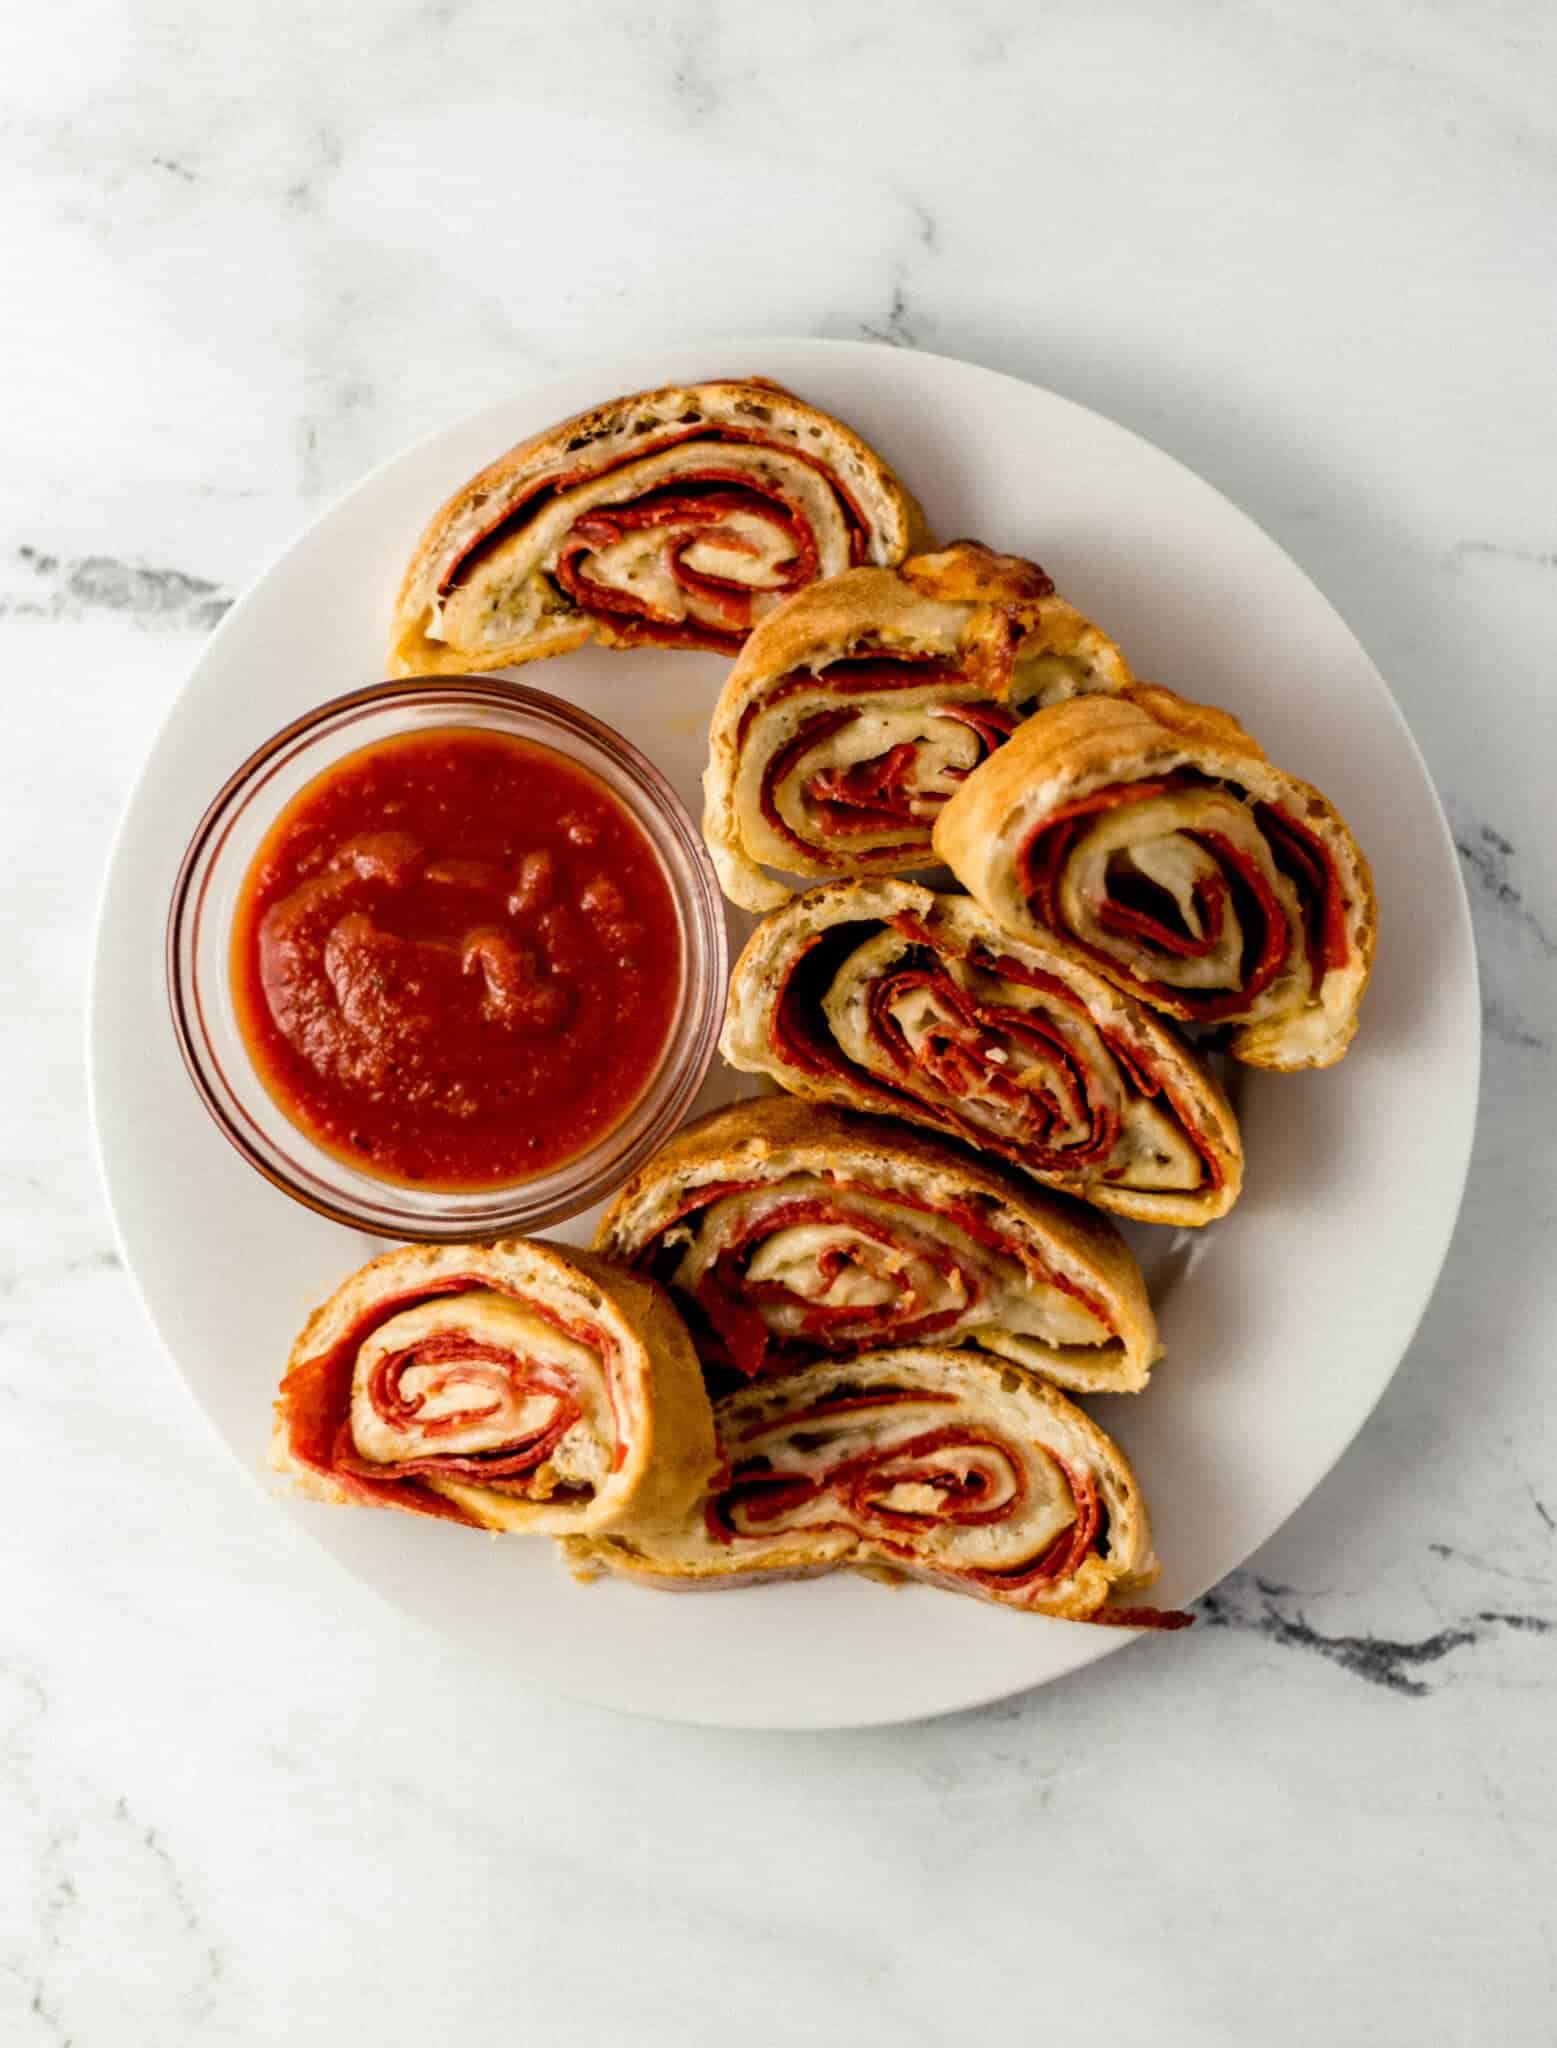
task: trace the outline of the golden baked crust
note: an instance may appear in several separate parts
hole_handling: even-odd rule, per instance
[[[1236,1118],[1219,1083],[1183,1040],[1143,1005],[1066,952],[1013,938],[968,897],[943,895],[903,878],[883,878],[826,883],[773,912],[752,933],[732,972],[720,1051],[737,1070],[767,1074],[792,1095],[849,1109],[905,1118],[1014,1164],[1043,1184],[1134,1220],[1198,1227],[1228,1212],[1242,1188],[1243,1154]],[[1199,1152],[1215,1161],[1215,1173],[1191,1190],[1129,1185],[1104,1177],[1105,1159],[1084,1170],[1038,1165],[956,1112],[949,1097],[943,1110],[850,1060],[818,999],[815,1026],[837,1058],[827,1066],[803,1062],[775,1033],[775,1012],[798,966],[825,933],[847,927],[887,929],[902,918],[947,956],[964,959],[977,948],[1065,985],[1093,1021],[1126,1047],[1137,1070],[1158,1077]],[[1127,1096],[1139,1086],[1121,1064],[1116,1077]]]
[[[498,632],[478,646],[453,644],[431,632],[448,572],[481,537],[490,536],[517,508],[559,488],[570,489],[662,445],[664,435],[702,429],[713,442],[722,427],[770,437],[773,447],[791,446],[826,463],[845,484],[868,522],[871,561],[892,564],[927,537],[920,507],[884,461],[850,427],[766,379],[749,378],[670,386],[614,398],[542,431],[504,453],[454,491],[429,522],[410,560],[396,600],[389,655],[390,675],[456,673],[511,665],[570,651],[592,638],[606,647],[643,645],[643,635],[607,617],[560,609],[505,636]]]
[[[349,1503],[356,1495],[303,1449],[301,1395],[321,1363],[347,1341],[355,1353],[376,1310],[390,1316],[423,1299],[457,1300],[451,1281],[467,1281],[546,1308],[565,1320],[583,1317],[602,1328],[617,1347],[610,1387],[623,1458],[585,1501],[535,1502],[462,1481],[440,1480],[432,1486],[463,1518],[493,1529],[559,1533],[673,1521],[701,1496],[718,1461],[712,1419],[700,1365],[686,1329],[666,1294],[649,1277],[623,1269],[597,1254],[536,1240],[510,1239],[487,1245],[402,1247],[382,1254],[349,1278],[310,1316],[292,1350],[275,1408],[271,1465],[295,1477],[313,1498]]]
[[[845,840],[805,839],[792,815],[781,831],[763,810],[764,775],[816,716],[844,705],[885,725],[900,722],[906,738],[942,705],[992,705],[1019,716],[1076,691],[1111,691],[1129,684],[1130,672],[1116,644],[1057,594],[1038,565],[962,540],[936,553],[914,556],[897,568],[857,568],[811,585],[777,607],[750,635],[721,693],[711,728],[703,829],[725,892],[735,902],[754,911],[775,908],[793,892],[774,872],[815,877],[900,871],[930,862],[929,828],[917,825],[906,856],[902,834],[850,834]],[[875,697],[827,680],[830,665],[862,653],[923,659],[942,668],[924,683]],[[809,673],[808,686],[796,689],[794,678]]]
[[[1300,1014],[1269,1015],[1240,1022],[1228,1045],[1233,1057],[1251,1065],[1285,1071],[1330,1065],[1342,1058],[1353,1035],[1376,949],[1377,907],[1370,867],[1344,819],[1321,791],[1276,767],[1249,733],[1226,711],[1189,702],[1161,686],[1136,685],[1112,697],[1078,698],[1041,711],[973,774],[941,812],[934,834],[935,851],[987,912],[1013,935],[1036,943],[1072,947],[1074,940],[1037,922],[1018,871],[1022,848],[1048,817],[1099,789],[1164,777],[1184,769],[1238,787],[1254,802],[1280,805],[1321,842],[1334,864],[1343,906],[1348,956],[1345,965],[1328,969]],[[1099,972],[1171,1015],[1193,1019],[1195,1008],[1125,974],[1117,964],[1089,949],[1084,955]]]
[[[1146,1502],[1125,1454],[1103,1431],[1041,1376],[1017,1364],[962,1350],[906,1346],[809,1366],[724,1397],[716,1406],[716,1420],[729,1464],[738,1463],[742,1438],[776,1420],[806,1422],[807,1413],[839,1394],[856,1403],[873,1388],[927,1393],[941,1426],[966,1427],[997,1443],[1032,1446],[1040,1477],[1056,1459],[1067,1473],[1095,1487],[1107,1525],[1089,1554],[1052,1576],[1024,1585],[1007,1556],[997,1570],[957,1569],[957,1540],[945,1544],[933,1521],[909,1533],[854,1517],[841,1500],[825,1527],[801,1527],[775,1535],[719,1534],[721,1487],[716,1484],[709,1507],[649,1535],[637,1531],[565,1539],[562,1550],[580,1577],[607,1572],[662,1590],[714,1589],[851,1569],[882,1576],[906,1576],[1028,1612],[1084,1621],[1103,1614],[1110,1597],[1136,1593],[1158,1576]],[[849,1422],[836,1414],[827,1426],[847,1437]],[[1049,1533],[1044,1529],[1036,1542],[1041,1557]],[[999,1529],[978,1532],[1002,1541]],[[963,1547],[976,1555],[977,1537]],[[892,1407],[876,1411],[890,1422]],[[846,1441],[834,1455],[849,1456]]]
[[[1099,1301],[1115,1334],[1106,1344],[1053,1344],[995,1327],[976,1330],[972,1341],[1027,1364],[1071,1391],[1134,1392],[1144,1386],[1160,1349],[1155,1321],[1138,1264],[1112,1224],[1077,1202],[1035,1190],[1023,1177],[925,1134],[781,1094],[732,1105],[687,1125],[623,1186],[596,1229],[596,1249],[626,1264],[640,1259],[701,1188],[723,1183],[768,1184],[793,1175],[821,1176],[912,1196],[935,1211],[960,1202],[972,1206],[1035,1266]]]

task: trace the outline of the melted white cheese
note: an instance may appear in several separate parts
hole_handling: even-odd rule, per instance
[[[1120,1185],[1136,1189],[1173,1191],[1198,1188],[1205,1177],[1203,1161],[1177,1119],[1154,1102],[1137,1096],[1125,1104],[1119,1139],[1107,1163],[1108,1175]]]
[[[894,1401],[832,1415],[792,1416],[773,1429],[740,1432],[737,1458],[766,1457],[775,1472],[813,1480],[825,1488],[817,1497],[791,1504],[776,1521],[753,1524],[752,1537],[767,1538],[836,1521],[844,1505],[839,1494],[826,1487],[828,1476],[863,1455],[882,1462],[885,1485],[870,1489],[873,1504],[890,1512],[926,1517],[911,1537],[920,1559],[933,1564],[991,1569],[1039,1557],[1076,1518],[1071,1493],[1057,1466],[1033,1437],[1031,1404],[1014,1397],[990,1391],[973,1410],[965,1403]],[[977,1468],[991,1481],[979,1502],[980,1510],[1021,1502],[999,1521],[958,1523],[930,1474],[958,1475]],[[951,1445],[929,1452],[908,1452],[909,1443],[947,1425],[972,1427],[985,1442],[971,1446]],[[892,1484],[891,1453],[903,1449],[904,1477]],[[868,1534],[873,1519],[866,1514],[857,1526]],[[885,1532],[900,1542],[906,1533],[899,1529]]]
[[[806,749],[774,787],[772,800],[781,818],[804,841],[826,848],[837,845],[809,788],[814,777],[828,770],[848,770],[880,759],[905,742],[915,747],[915,758],[903,787],[910,817],[921,829],[930,823],[980,759],[983,748],[976,733],[963,722],[939,716],[930,708],[878,709],[871,706]],[[890,820],[878,830],[848,833],[848,845],[862,847],[898,843],[914,825]]]
[[[464,1369],[458,1360],[422,1366],[413,1360],[399,1371],[397,1383],[401,1402],[421,1405],[402,1422],[381,1415],[370,1398],[370,1379],[379,1361],[446,1334],[466,1336],[528,1366],[541,1366],[566,1381],[585,1411],[555,1449],[550,1463],[562,1476],[599,1477],[608,1469],[615,1437],[600,1359],[591,1349],[570,1339],[505,1295],[473,1291],[421,1304],[383,1322],[361,1345],[354,1366],[350,1416],[352,1440],[360,1456],[384,1464],[426,1456],[458,1456],[498,1450],[543,1428],[558,1410],[554,1394],[516,1390],[502,1364],[474,1361]],[[448,1417],[490,1409],[463,1426],[438,1428]]]
[[[739,1237],[751,1246],[745,1269],[753,1279],[778,1280],[799,1299],[754,1303],[766,1324],[780,1336],[800,1333],[808,1306],[885,1307],[911,1288],[914,1318],[951,1312],[957,1320],[945,1331],[946,1342],[990,1326],[1059,1346],[1109,1343],[1108,1330],[1066,1291],[1034,1277],[1019,1261],[982,1246],[948,1218],[874,1195],[836,1188],[824,1178],[795,1174],[761,1188],[724,1197],[691,1219],[693,1238],[674,1271],[673,1286],[692,1294],[728,1240]],[[838,1223],[805,1222],[782,1225],[766,1238],[748,1227],[794,1203],[813,1200],[839,1205]],[[840,1247],[845,1253],[841,1271],[827,1283],[816,1267],[820,1253]],[[851,1226],[851,1217],[877,1221],[893,1234],[888,1246]],[[943,1247],[953,1252],[959,1265],[948,1271],[939,1260]],[[979,1275],[976,1297],[970,1300],[965,1273]]]
[[[851,563],[849,529],[842,504],[824,475],[781,449],[697,441],[669,448],[558,493],[533,516],[521,515],[513,531],[493,541],[480,554],[471,572],[446,594],[427,627],[428,637],[474,650],[535,630],[549,614],[568,609],[551,579],[560,552],[574,524],[585,512],[631,501],[683,478],[696,479],[711,468],[756,482],[776,487],[809,524],[817,545],[819,576],[837,575]],[[648,552],[663,553],[668,529],[650,529],[622,542],[606,575],[600,578],[647,595]],[[761,585],[772,585],[774,523],[756,517],[737,521],[734,529],[744,540],[764,528]],[[655,603],[663,603],[665,616],[679,618],[686,594],[668,578],[653,585]],[[721,553],[720,561],[746,560],[740,581],[750,576],[751,559]],[[639,580],[628,580],[627,569],[638,566]],[[593,557],[587,572],[595,575],[600,556]]]
[[[1044,990],[975,968],[953,956],[942,956],[941,966],[978,1002],[1019,1015],[1040,1015],[1071,1044],[1099,1110],[1121,1118],[1120,1138],[1100,1171],[1121,1186],[1146,1189],[1194,1189],[1205,1176],[1200,1156],[1173,1114],[1139,1094],[1091,1021]],[[916,1065],[905,1070],[886,1050],[871,1023],[870,991],[915,949],[912,939],[887,928],[867,939],[841,964],[823,1000],[824,1013],[837,1046],[853,1063],[938,1107],[947,1107],[981,1130],[1009,1140],[1020,1140],[1022,1122],[1004,1102],[976,1090],[952,1099]],[[1056,1056],[1023,1035],[979,1028],[985,1056],[1006,1080],[1065,1099],[1054,1080]],[[939,1029],[963,1032],[966,1028],[928,988],[915,987],[894,1001],[890,1013],[915,1053]],[[1051,1127],[1049,1143],[1059,1149],[1083,1141],[1091,1125],[1075,1122]]]

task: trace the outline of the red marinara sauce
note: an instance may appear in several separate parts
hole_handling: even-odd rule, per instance
[[[528,1181],[580,1154],[622,1122],[656,1076],[682,990],[682,937],[669,881],[644,830],[595,774],[547,747],[498,732],[452,727],[395,737],[349,754],[300,790],[270,829],[241,886],[230,966],[240,1029],[261,1080],[284,1113],[320,1146],[381,1178],[453,1191]]]

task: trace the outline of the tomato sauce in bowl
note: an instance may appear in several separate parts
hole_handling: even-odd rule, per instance
[[[364,686],[319,703],[274,733],[237,766],[196,823],[170,892],[165,961],[172,1033],[196,1094],[224,1140],[270,1185],[323,1218],[384,1237],[453,1244],[533,1233],[578,1216],[616,1191],[691,1111],[714,1056],[724,1011],[729,941],[718,878],[693,818],[662,771],[623,735],[578,704],[499,676],[413,677]]]
[[[653,844],[622,802],[590,770],[549,747],[501,732],[448,726],[398,735],[347,754],[298,791],[270,827],[242,883],[234,922],[231,967],[238,1022],[251,1059],[272,1099],[317,1144],[374,1176],[443,1190],[512,1185],[553,1169],[607,1136],[649,1089],[665,1052],[684,979],[676,901]]]

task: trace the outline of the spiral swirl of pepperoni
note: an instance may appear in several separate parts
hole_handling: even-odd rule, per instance
[[[351,1499],[460,1520],[478,1519],[449,1481],[526,1501],[588,1500],[623,1457],[613,1382],[619,1346],[602,1327],[506,1289],[492,1274],[471,1273],[381,1294],[363,1305],[328,1347],[293,1366],[277,1404],[292,1464],[327,1479]]]
[[[1112,1334],[1106,1307],[1068,1277],[1035,1271],[1016,1246],[970,1213],[938,1211],[897,1189],[844,1182],[799,1172],[760,1185],[708,1187],[641,1251],[640,1260],[672,1286],[692,1319],[707,1365],[749,1379],[784,1370],[798,1357],[928,1341],[955,1341],[1014,1324],[1059,1345],[1106,1346]]]
[[[1329,970],[1347,964],[1348,942],[1332,858],[1319,838],[1275,804],[1253,804],[1214,782],[1181,773],[1165,780],[1116,785],[1094,791],[1047,816],[1021,849],[1021,869],[1033,917],[1082,949],[1140,994],[1199,1024],[1301,1006]]]

